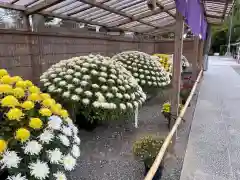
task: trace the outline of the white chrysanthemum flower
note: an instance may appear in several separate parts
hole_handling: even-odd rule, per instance
[[[127,107],[131,108],[132,110],[133,106],[131,103],[127,102]]]
[[[81,67],[81,72],[85,73],[86,71],[87,73],[88,69],[84,67],[82,69]]]
[[[8,176],[7,180],[26,180],[28,179],[24,176],[22,176],[19,172],[19,174],[11,176]]]
[[[117,71],[114,69],[110,69],[111,73],[116,74],[117,74]]]
[[[80,145],[81,141],[79,137],[75,135],[74,138],[74,142],[78,145]]]
[[[99,79],[98,77],[99,81],[104,82],[106,82],[106,79],[103,77],[99,77]]]
[[[131,99],[130,95],[126,94],[124,94],[124,98],[129,99]]]
[[[57,76],[57,74],[51,74],[50,77],[52,78],[56,78]]]
[[[44,130],[42,134],[39,135],[39,139],[41,143],[45,143],[48,144],[53,140],[54,136],[52,132],[48,130]]]
[[[109,103],[109,108],[112,109],[116,109],[117,108],[116,104],[112,103]]]
[[[89,84],[88,83],[87,81],[81,81],[80,84],[81,86],[85,86]]]
[[[71,152],[74,157],[77,158],[80,156],[80,149],[77,145],[73,145]]]
[[[61,81],[61,78],[54,78],[53,80],[54,82],[58,82]]]
[[[109,88],[108,87],[104,85],[100,87],[102,88],[101,89],[104,91],[105,91]]]
[[[137,101],[135,101],[133,102],[133,103],[136,109],[137,107],[138,109],[139,105]]]
[[[71,156],[72,155],[66,155],[68,156],[64,156],[63,159],[63,165],[65,170],[70,171],[71,171],[75,168],[76,164],[76,159]]]
[[[73,78],[71,75],[68,74],[63,77],[68,80],[69,80]]]
[[[29,167],[31,176],[32,176],[37,179],[42,180],[46,179],[48,176],[50,172],[49,168],[46,162],[43,162],[39,160],[35,161],[37,162],[31,163],[30,162]]]
[[[48,79],[40,79],[40,82],[45,83],[49,81]]]
[[[99,85],[95,84],[92,84],[92,87],[95,89],[99,88]]]
[[[119,99],[123,98],[123,95],[120,93],[116,93],[116,97],[120,98]]]
[[[24,152],[25,154],[30,155],[37,155],[41,152],[42,148],[43,148],[41,144],[40,144],[35,140],[31,140],[33,141],[28,141],[24,147],[23,146]]]
[[[62,119],[58,116],[53,115],[55,116],[50,116],[49,119],[48,123],[48,127],[55,130],[60,130],[62,122]]]
[[[92,78],[88,75],[84,75],[82,78],[82,79],[87,80],[91,79]]]
[[[86,98],[84,98],[83,100],[82,98],[82,102],[84,105],[88,105],[90,102],[90,100]]]
[[[79,72],[77,72],[73,75],[76,77],[80,77],[81,75],[81,73]]]
[[[131,88],[128,84],[126,85],[125,86],[126,89],[130,89]]]
[[[106,97],[111,98],[115,97],[114,96],[112,93],[108,93],[107,92]]]
[[[83,91],[83,89],[81,88],[76,88],[75,91],[77,94],[81,94]]]
[[[93,93],[89,91],[85,91],[84,93],[87,97],[91,97],[93,94]]]
[[[63,97],[69,98],[70,96],[70,92],[68,91],[63,93]]]
[[[67,72],[69,74],[73,74],[75,71],[72,69],[68,69]]]
[[[91,73],[93,75],[97,75],[99,73],[95,70],[92,70]]]
[[[60,81],[59,84],[61,86],[66,86],[67,82],[65,81]]]
[[[58,136],[58,137],[62,144],[68,147],[70,144],[70,142],[67,136],[61,134],[59,135]]]
[[[120,103],[120,107],[123,111],[124,110],[126,109],[126,105],[122,103]]]
[[[19,162],[20,164],[21,159],[17,154],[15,151],[8,151],[8,150],[4,152],[1,156],[2,156],[0,162],[0,163],[2,166],[2,168],[6,168],[5,167],[9,169],[14,168],[18,168]]]
[[[55,90],[56,92],[61,93],[63,90],[60,88],[59,88]]]
[[[113,85],[112,90],[115,92],[119,91],[118,90],[118,88],[114,86]]]
[[[71,128],[66,126],[62,126],[61,130],[64,134],[68,136],[72,136],[72,129]]]
[[[47,151],[47,154],[50,162],[54,164],[58,164],[61,163],[62,157],[62,153],[59,148],[55,148],[57,149]]]
[[[53,92],[56,88],[54,85],[50,85],[48,88],[49,93],[50,92]]]
[[[108,79],[108,82],[112,84],[114,84],[116,82],[112,79]]]
[[[107,71],[107,68],[103,66],[99,69],[101,69],[101,71]]]
[[[74,85],[72,84],[68,84],[67,87],[69,90],[74,88]]]
[[[127,90],[125,89],[124,86],[119,86],[119,89],[123,91]]]
[[[76,78],[74,78],[72,79],[73,83],[78,84],[80,83],[80,80]]]
[[[93,103],[93,107],[98,108],[101,106],[101,103],[100,103],[96,101],[94,102]]]
[[[59,171],[53,174],[53,175],[56,179],[57,180],[67,180],[67,179],[66,175],[62,172]]]
[[[80,99],[81,98],[77,95],[72,95],[71,98],[73,101],[79,101]]]

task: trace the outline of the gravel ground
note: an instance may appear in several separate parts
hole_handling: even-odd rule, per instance
[[[112,122],[108,125],[98,127],[92,132],[80,131],[81,143],[81,156],[75,170],[70,175],[70,180],[144,180],[144,166],[143,162],[135,160],[132,153],[132,145],[135,140],[150,134],[163,136],[168,134],[167,123],[166,119],[161,115],[161,104],[168,99],[168,93],[165,92],[164,94],[147,102],[139,112],[139,128],[135,129],[133,120],[118,122]],[[165,168],[162,180],[179,180],[183,163],[187,143],[197,99],[197,93],[194,97],[184,119],[187,121],[181,125],[177,134],[177,140],[175,148],[175,154],[169,156],[165,163]]]
[[[178,130],[177,134],[177,138],[175,148],[175,153],[170,155],[169,158],[166,159],[165,164],[165,168],[164,168],[162,180],[179,180],[181,175],[181,172],[185,155],[186,150],[189,136],[190,131],[196,105],[199,91],[200,85],[200,83],[197,88],[196,92],[190,104],[192,105],[187,109],[187,110],[184,117],[185,122],[181,124]]]
[[[70,179],[73,180],[140,180],[144,178],[144,167],[143,162],[137,161],[134,158],[132,152],[132,145],[135,140],[143,136],[151,134],[156,135],[166,135],[168,132],[167,126],[167,122],[161,113],[161,105],[164,101],[162,96],[151,100],[140,110],[139,115],[139,128],[134,128],[134,121],[116,122],[111,122],[111,124],[99,127],[98,127],[92,132],[80,131],[81,145],[81,156],[75,171],[70,174]]]

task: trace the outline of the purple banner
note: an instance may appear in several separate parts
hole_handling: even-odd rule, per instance
[[[201,36],[204,40],[206,37],[207,22],[205,20],[204,13],[201,5],[199,1],[200,0],[175,0],[176,5],[176,9],[185,17],[186,21],[186,22],[190,27],[193,34],[196,35]]]

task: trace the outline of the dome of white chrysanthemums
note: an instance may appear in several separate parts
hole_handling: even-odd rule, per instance
[[[34,180],[55,179],[66,179],[65,172],[73,170],[80,155],[80,139],[78,136],[78,130],[69,117],[68,112],[48,94],[41,92],[39,88],[34,85],[30,80],[24,80],[18,76],[11,77],[6,70],[0,68],[0,92],[1,96],[0,105],[1,112],[0,131],[0,166],[9,172],[8,180],[25,180],[30,179]]]
[[[89,117],[92,112],[100,116],[113,114],[125,112],[130,112],[142,105],[142,103],[146,100],[146,96],[132,75],[123,66],[107,57],[104,57],[100,55],[91,55],[87,56],[75,57],[67,60],[63,60],[49,68],[40,78],[40,80],[43,84],[43,88],[48,92],[59,99],[73,103],[76,103],[79,108],[83,110],[85,115]]]
[[[190,64],[187,59],[184,55],[182,55],[181,62],[181,66],[184,70],[184,68],[188,68],[190,65]],[[169,60],[172,65],[173,63],[173,54],[171,55],[170,56]]]
[[[143,89],[145,91],[146,89],[153,88],[160,88],[166,86],[171,83],[170,82],[170,78],[168,74],[164,69],[159,62],[154,59],[149,55],[145,53],[136,51],[128,51],[117,54],[112,59],[118,62],[121,62],[126,69],[131,72]]]

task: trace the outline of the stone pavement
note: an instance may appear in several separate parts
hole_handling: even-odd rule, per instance
[[[211,57],[209,61],[209,69],[205,72],[201,86],[190,134],[180,180],[240,180],[240,66],[235,63],[235,61],[229,58],[215,57]]]

